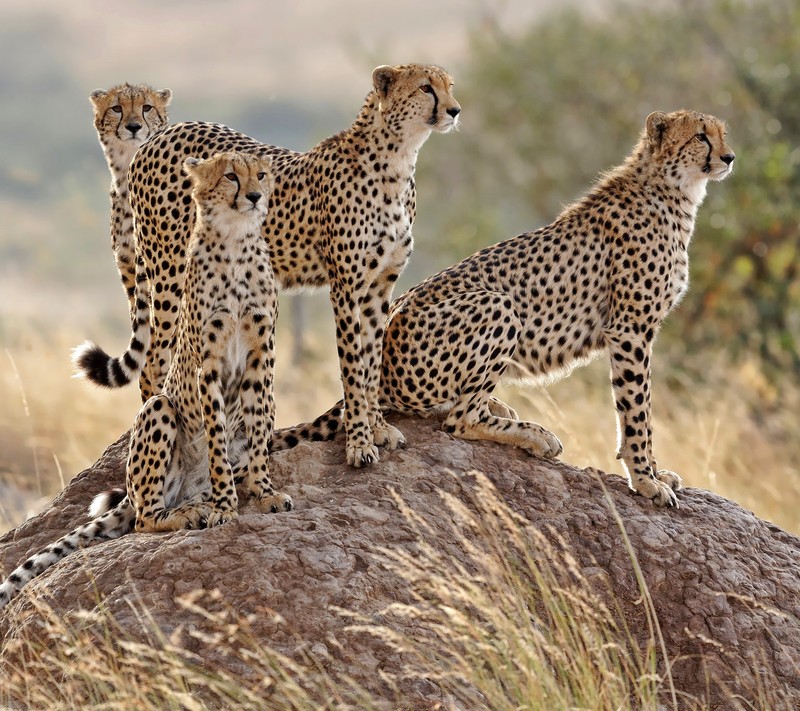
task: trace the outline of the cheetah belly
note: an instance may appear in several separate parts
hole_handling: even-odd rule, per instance
[[[569,312],[569,303],[561,308],[550,312],[543,310],[536,314],[544,323],[537,327],[530,317],[525,320],[519,341],[511,363],[504,374],[502,381],[530,385],[546,385],[567,377],[574,369],[586,365],[604,352],[605,346],[602,330],[603,315],[599,309],[588,309],[581,321],[569,322],[562,315]]]

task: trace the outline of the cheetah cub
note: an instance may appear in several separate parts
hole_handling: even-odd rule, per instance
[[[21,564],[0,587],[0,607],[4,606],[22,586],[75,549],[98,540],[114,538],[133,531],[151,532],[213,526],[237,517],[237,483],[256,499],[257,507],[266,513],[292,509],[291,497],[274,491],[268,471],[268,443],[272,434],[274,411],[271,382],[274,359],[273,335],[276,312],[276,294],[267,245],[259,233],[273,185],[269,159],[226,152],[203,162],[189,157],[183,165],[193,181],[197,218],[188,249],[187,274],[178,323],[176,351],[161,393],[148,400],[137,415],[131,436],[126,472],[126,492],[118,490],[98,495],[89,511],[95,518]],[[143,330],[141,345],[146,348],[150,328]]]
[[[135,249],[131,210],[129,202],[127,172],[132,159],[141,145],[168,125],[167,109],[172,97],[170,89],[155,90],[144,84],[133,85],[124,83],[107,90],[97,89],[90,96],[94,114],[94,123],[111,175],[110,199],[111,203],[110,227],[113,252],[123,285],[128,297],[131,317],[135,308]]]
[[[605,351],[610,354],[612,383],[618,416],[619,450],[633,489],[659,506],[676,506],[681,477],[671,471],[659,470],[653,453],[650,402],[651,353],[657,332],[667,313],[680,301],[688,286],[688,246],[708,180],[720,181],[730,174],[735,156],[727,144],[725,124],[714,116],[684,110],[650,115],[635,149],[622,165],[604,174],[586,196],[566,208],[551,225],[490,246],[422,282],[395,301],[390,309],[382,355],[382,405],[400,412],[420,414],[445,413],[444,430],[464,439],[482,439],[518,446],[544,457],[556,457],[563,449],[557,437],[536,423],[519,421],[514,411],[490,396],[501,377],[553,381]],[[327,439],[338,429],[338,405],[313,423],[276,432],[274,450],[291,446],[302,438]]]
[[[409,259],[413,243],[412,228],[416,213],[415,167],[418,153],[432,132],[448,133],[457,126],[461,107],[453,96],[453,79],[442,69],[432,65],[377,66],[372,75],[372,88],[352,126],[303,153],[265,144],[220,124],[193,122],[173,125],[147,144],[133,159],[129,173],[131,206],[135,217],[137,246],[143,257],[152,292],[152,344],[141,384],[143,398],[160,391],[171,358],[177,311],[183,287],[185,250],[194,217],[187,202],[189,185],[180,168],[186,155],[206,156],[214,152],[233,150],[271,156],[276,184],[270,214],[261,229],[272,256],[276,279],[281,289],[330,287],[343,389],[347,463],[359,468],[379,460],[378,446],[393,449],[404,442],[402,433],[386,423],[379,405],[380,358],[384,324],[395,282]],[[90,377],[97,384],[113,387],[132,381],[126,363],[117,361],[119,368],[112,371],[100,364]]]

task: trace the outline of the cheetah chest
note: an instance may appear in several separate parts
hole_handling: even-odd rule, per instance
[[[412,227],[413,221],[414,198],[411,185],[407,185],[405,190],[399,191],[393,190],[391,185],[378,199],[384,204],[372,214],[372,228],[366,253],[366,271],[371,274],[379,274],[389,269],[403,268],[410,255],[413,247]]]

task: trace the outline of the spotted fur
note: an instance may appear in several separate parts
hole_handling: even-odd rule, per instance
[[[189,158],[184,165],[193,182],[197,217],[188,249],[187,272],[177,329],[176,351],[161,392],[146,401],[137,416],[132,431],[126,471],[126,491],[107,492],[96,497],[89,511],[94,518],[21,564],[0,587],[0,609],[30,580],[74,550],[98,540],[114,538],[134,530],[156,532],[217,525],[237,517],[238,483],[264,513],[292,509],[291,497],[275,491],[269,476],[268,446],[274,423],[272,376],[274,364],[274,325],[277,307],[276,294],[268,247],[260,232],[273,184],[269,158],[226,152],[205,161]]]
[[[123,285],[129,300],[131,316],[134,312],[135,272],[135,243],[129,202],[127,172],[132,158],[140,146],[168,125],[168,109],[172,96],[170,89],[156,90],[144,84],[133,85],[124,83],[107,90],[97,89],[90,95],[94,116],[94,125],[111,174],[110,198],[111,202],[110,228],[113,252]]]
[[[634,150],[622,165],[603,175],[587,195],[565,209],[551,225],[490,246],[422,282],[395,301],[390,309],[382,356],[381,405],[409,414],[444,413],[444,429],[461,438],[489,440],[521,447],[546,458],[557,456],[563,448],[557,437],[536,423],[519,421],[514,411],[490,396],[500,378],[547,380],[561,377],[605,351],[610,354],[612,383],[618,416],[619,457],[625,465],[631,487],[660,506],[676,506],[681,480],[676,473],[658,469],[652,450],[650,399],[651,353],[656,334],[667,313],[680,301],[688,286],[688,248],[698,209],[705,196],[707,180],[721,180],[731,172],[734,155],[727,144],[725,123],[714,117],[686,110],[651,114]],[[290,448],[301,439],[328,439],[339,429],[338,405],[312,423],[276,432],[274,449]]]
[[[381,338],[394,283],[404,268],[412,248],[412,227],[416,210],[414,174],[418,152],[433,130],[447,132],[456,126],[460,107],[452,95],[452,78],[439,67],[411,64],[373,70],[373,87],[352,127],[301,153],[266,145],[219,124],[183,123],[170,127],[138,153],[130,168],[131,203],[136,222],[136,233],[152,288],[153,339],[145,370],[143,397],[159,391],[171,358],[172,340],[184,278],[183,258],[193,218],[189,203],[189,182],[180,168],[182,157],[232,149],[272,157],[276,183],[272,210],[262,229],[271,251],[276,278],[281,289],[330,287],[345,400],[346,459],[357,468],[378,460],[378,445],[394,448],[404,440],[400,432],[386,423],[378,403]],[[131,380],[130,373],[121,366],[112,376],[114,387]],[[94,364],[100,370],[110,362],[107,358]]]

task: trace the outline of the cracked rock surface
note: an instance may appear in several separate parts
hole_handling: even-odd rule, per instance
[[[773,693],[790,708],[800,708],[800,540],[726,499],[698,488],[681,491],[679,510],[660,509],[630,492],[621,477],[533,458],[519,450],[498,445],[457,440],[440,431],[435,421],[394,417],[409,442],[406,449],[382,453],[381,461],[366,471],[347,468],[342,442],[308,443],[273,457],[273,482],[293,497],[297,508],[291,513],[265,515],[244,511],[236,521],[209,530],[156,534],[133,534],[74,553],[31,583],[0,615],[0,643],[27,634],[31,595],[44,599],[58,612],[95,607],[99,598],[133,638],[138,634],[139,619],[129,603],[136,594],[166,634],[193,621],[175,598],[200,589],[219,589],[238,612],[255,614],[254,630],[265,644],[293,657],[300,647],[329,666],[346,673],[378,695],[386,692],[378,672],[397,664],[393,653],[373,638],[344,631],[349,622],[332,608],[342,608],[369,616],[393,601],[409,601],[397,577],[374,560],[374,547],[414,550],[415,536],[390,493],[394,490],[431,526],[430,544],[443,551],[456,550],[439,489],[461,497],[474,469],[485,473],[511,508],[544,531],[550,528],[566,540],[587,579],[602,578],[614,591],[631,630],[643,641],[647,634],[634,570],[614,517],[601,492],[599,480],[607,487],[636,553],[655,605],[678,693],[718,709],[737,709],[733,694],[752,701],[765,682],[756,677],[766,671]],[[121,437],[92,468],[76,477],[46,511],[0,539],[0,571],[7,573],[23,559],[86,520],[86,511],[93,494],[124,483],[125,437]],[[434,708],[436,684],[416,684],[403,691],[410,708]],[[193,650],[216,665],[212,647]]]

